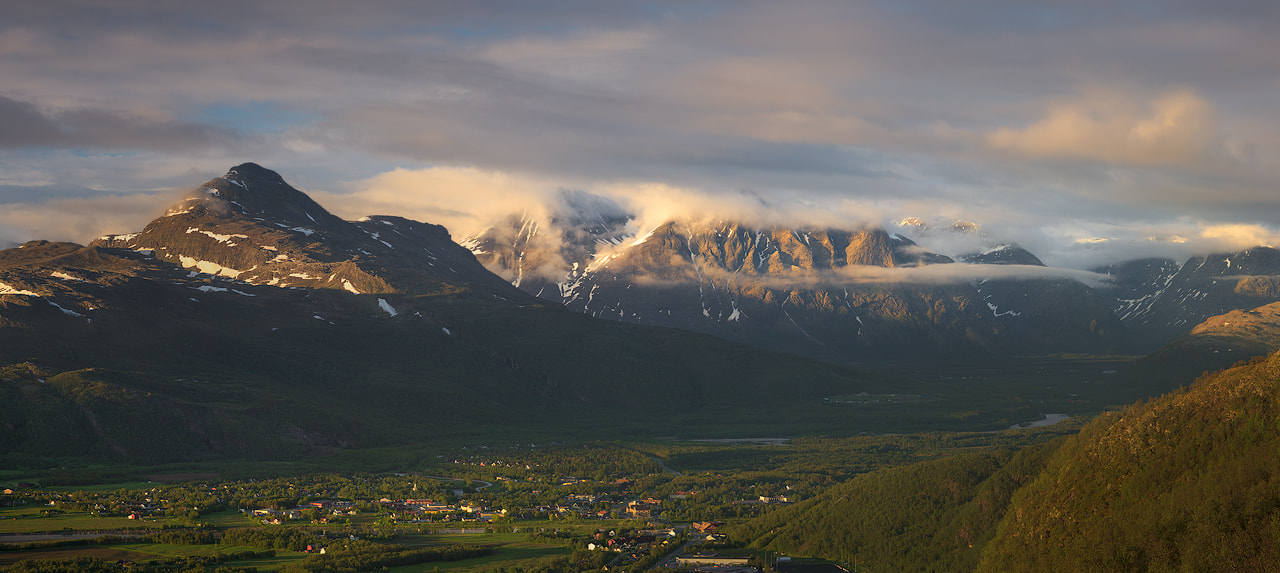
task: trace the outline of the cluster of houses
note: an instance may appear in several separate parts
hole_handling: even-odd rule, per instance
[[[304,519],[309,517],[309,512],[313,511],[320,516],[318,520],[322,523],[327,523],[329,517],[350,516],[358,514],[358,510],[355,502],[341,501],[319,500],[288,510],[271,509],[239,510],[243,513],[247,513],[255,518],[259,518],[264,525],[280,525],[286,521]]]
[[[407,523],[415,523],[441,521],[490,522],[507,514],[506,510],[493,510],[484,506],[468,502],[452,505],[434,501],[430,499],[418,499],[392,500],[384,498],[377,501],[382,507],[391,511],[393,516],[404,519]]]
[[[598,531],[594,536],[594,540],[587,545],[587,550],[598,551],[609,551],[620,552],[633,550],[638,546],[656,543],[660,543],[674,539],[678,536],[678,531],[671,528],[664,529],[642,530],[628,535],[620,535],[615,531]]]

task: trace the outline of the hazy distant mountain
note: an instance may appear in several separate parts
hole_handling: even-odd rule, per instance
[[[1238,309],[1249,309],[1280,300],[1280,252],[1268,247],[1258,247],[1237,253],[1228,253],[1192,258],[1183,263],[1165,259],[1143,259],[1094,269],[1114,277],[1114,282],[1099,288],[1101,292],[1114,300],[1113,310],[1134,335],[1136,341],[1151,349],[1167,343],[1210,317]]]

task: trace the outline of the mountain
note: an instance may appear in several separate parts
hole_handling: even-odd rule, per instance
[[[250,162],[234,167],[224,176],[205,183],[194,196],[179,203],[137,233],[101,237],[89,245],[149,252],[157,258],[202,273],[227,277],[243,283],[284,287],[344,289],[354,293],[374,292],[413,295],[451,288],[451,284],[462,282],[506,296],[516,296],[518,291],[482,268],[471,254],[457,245],[443,227],[390,216],[368,217],[350,223],[334,216],[303,193],[289,186],[278,174]]]
[[[889,388],[886,379],[686,332],[595,320],[523,293],[486,270],[441,227],[385,216],[348,223],[331,215],[268,169],[247,163],[237,166],[135,234],[106,236],[89,246],[38,241],[0,252],[0,394],[8,406],[0,417],[0,460],[19,455],[68,456],[147,463],[208,458],[287,459],[348,449],[403,444],[429,444],[459,436],[574,436],[669,435],[673,429],[713,435],[794,427],[798,420],[836,432],[873,430],[868,419],[851,420],[820,402],[827,395]],[[758,418],[761,403],[794,410],[798,418]]]
[[[758,346],[838,361],[863,360],[909,355],[952,357],[973,354],[1115,350],[1125,328],[1111,313],[1109,300],[1074,279],[1011,279],[994,272],[992,279],[905,281],[880,270],[956,264],[951,258],[925,251],[908,238],[879,228],[838,229],[765,227],[730,221],[711,222],[669,221],[640,235],[629,228],[630,218],[618,206],[581,213],[566,201],[547,222],[525,215],[511,217],[463,241],[487,267],[525,291],[597,318],[688,329]],[[967,257],[966,264],[1044,266],[1035,256],[1015,246],[1007,245]]]
[[[1194,326],[1210,318],[1233,310],[1253,308],[1280,300],[1280,251],[1267,247],[1257,247],[1245,251],[1193,257],[1182,263],[1166,259],[1142,259],[1093,269],[1112,277],[1112,281],[1098,290],[1113,300],[1113,311],[1126,325],[1142,348],[1149,350],[1159,347],[1186,333]]]

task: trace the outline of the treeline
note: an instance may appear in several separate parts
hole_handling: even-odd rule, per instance
[[[5,571],[15,573],[63,573],[71,571],[79,573],[118,573],[123,570],[140,573],[256,573],[256,568],[236,567],[225,563],[241,560],[268,558],[276,556],[274,551],[258,552],[248,551],[224,554],[214,557],[184,557],[142,562],[132,562],[126,565],[113,561],[105,561],[99,558],[84,557],[56,560],[24,560],[9,566]]]
[[[0,544],[0,552],[27,551],[60,547],[66,547],[92,545],[105,545],[129,543],[154,543],[188,545],[199,545],[216,543],[216,539],[212,531],[204,530],[180,530],[178,531],[164,531],[148,535],[136,536],[129,536],[107,535],[90,538],[44,541],[37,541],[14,544]]]
[[[285,550],[299,552],[305,551],[308,546],[323,545],[328,541],[296,528],[231,528],[222,533],[222,544],[230,546],[242,546]]]

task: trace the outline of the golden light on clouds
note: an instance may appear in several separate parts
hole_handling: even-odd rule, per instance
[[[1039,157],[1090,159],[1112,164],[1165,165],[1206,160],[1220,139],[1215,123],[1213,105],[1191,90],[1172,90],[1144,102],[1128,95],[1113,93],[1095,93],[1080,99],[1052,104],[1042,119],[1022,129],[999,129],[985,138],[992,147],[1023,155]]]

